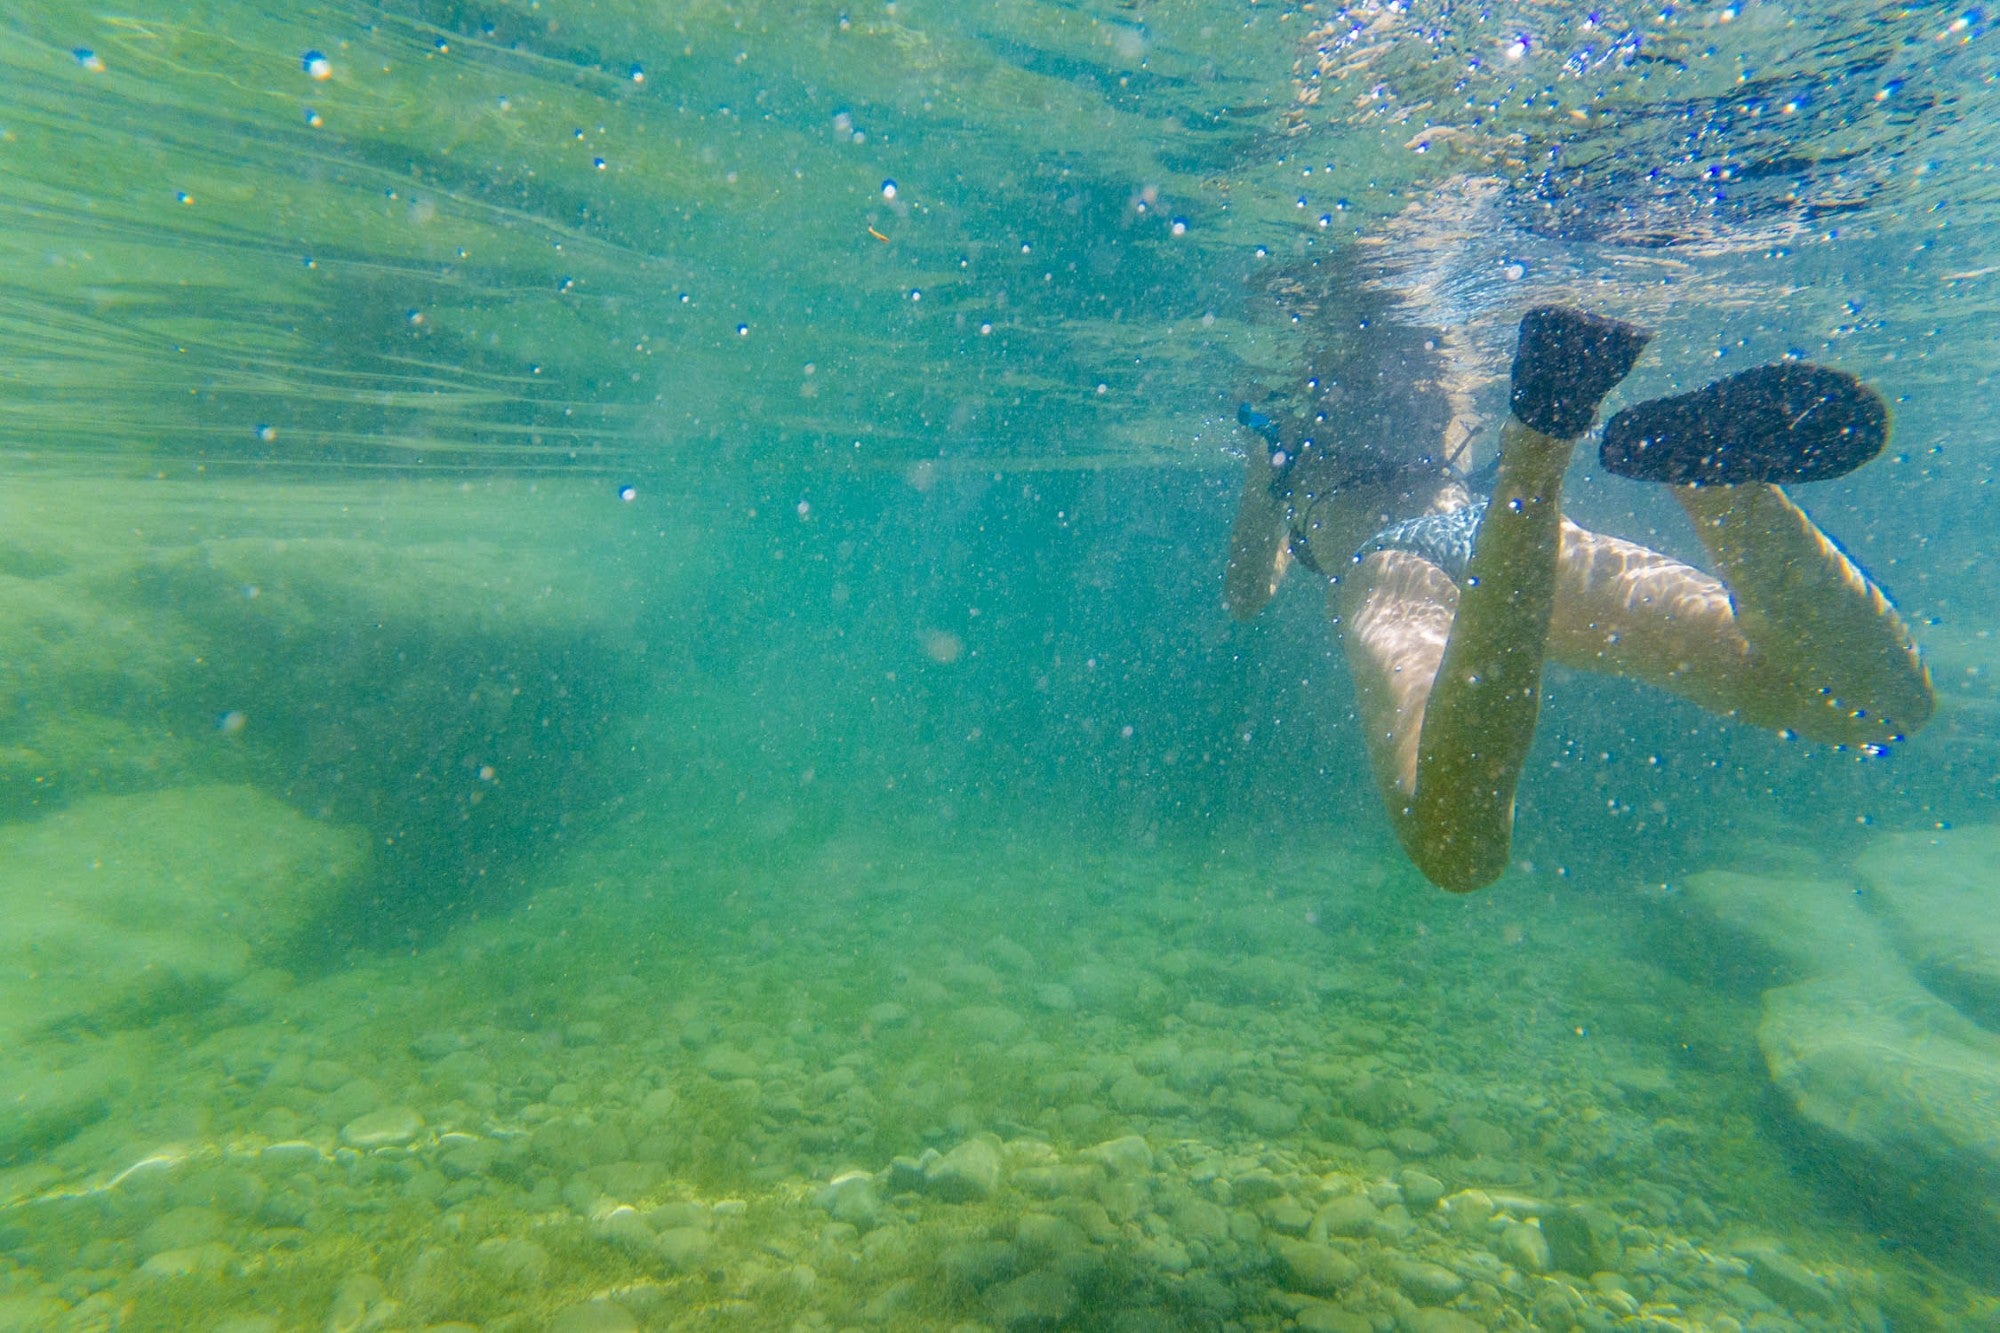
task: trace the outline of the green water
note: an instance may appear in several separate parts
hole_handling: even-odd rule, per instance
[[[2000,1327],[2000,763],[1991,528],[1995,51],[1981,10],[1766,4],[1613,7],[1118,2],[162,5],[113,12],[48,0],[0,16],[0,1301],[0,1330],[985,1330],[1952,1329]],[[1224,615],[1219,576],[1246,445],[1237,403],[1297,415],[1308,376],[1339,382],[1352,436],[1423,450],[1454,412],[1491,448],[1520,310],[1558,299],[1645,321],[1657,337],[1617,401],[1633,402],[1792,353],[1855,371],[1891,401],[1896,433],[1879,462],[1797,496],[1894,598],[1926,649],[1940,713],[1884,761],[1784,740],[1625,683],[1551,668],[1502,881],[1465,899],[1434,890],[1403,860],[1374,792],[1342,655],[1304,571],[1250,624]],[[1679,510],[1582,460],[1563,497],[1578,522],[1698,558]]]

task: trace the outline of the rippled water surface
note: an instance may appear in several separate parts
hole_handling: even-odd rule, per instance
[[[2000,291],[2000,48],[1981,7],[1835,4],[1279,4],[1261,0],[168,4],[29,2],[0,17],[0,1329],[1371,1329],[1950,1329],[2000,1327],[2000,654],[1991,526]],[[1342,657],[1304,570],[1252,624],[1223,614],[1220,570],[1247,445],[1237,405],[1381,457],[1493,446],[1520,312],[1558,300],[1644,323],[1656,337],[1616,402],[1635,402],[1789,355],[1853,371],[1889,400],[1895,431],[1878,462],[1795,496],[1896,601],[1927,653],[1939,715],[1885,759],[1778,738],[1625,683],[1551,669],[1507,876],[1471,899],[1443,896],[1403,862],[1375,796]],[[1598,472],[1587,445],[1564,495],[1578,521],[1694,559],[1700,547],[1663,494]]]

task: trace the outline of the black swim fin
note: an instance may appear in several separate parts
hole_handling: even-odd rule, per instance
[[[1621,410],[1606,424],[1599,457],[1606,471],[1635,479],[1678,484],[1800,483],[1840,477],[1874,458],[1886,444],[1889,417],[1883,399],[1852,375],[1801,362],[1779,362],[1729,376],[1691,393],[1651,401]]]
[[[1515,417],[1534,430],[1558,439],[1576,439],[1590,428],[1602,398],[1627,375],[1652,334],[1635,325],[1564,307],[1547,306],[1531,309],[1521,320],[1516,354],[1512,366],[1511,409]]]

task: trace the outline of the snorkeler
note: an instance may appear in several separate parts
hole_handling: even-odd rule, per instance
[[[1691,393],[1623,409],[1604,428],[1600,459],[1609,472],[1670,485],[1718,572],[1714,576],[1631,542],[1585,530],[1561,516],[1561,484],[1577,441],[1591,428],[1601,401],[1627,374],[1651,335],[1629,324],[1547,306],[1522,318],[1490,498],[1477,498],[1456,468],[1431,461],[1392,463],[1371,452],[1346,460],[1308,439],[1287,447],[1276,425],[1246,408],[1239,416],[1269,446],[1252,449],[1231,541],[1224,598],[1238,620],[1256,615],[1295,561],[1329,579],[1328,607],[1350,667],[1377,787],[1402,846],[1429,881],[1457,893],[1489,885],[1508,865],[1517,784],[1536,726],[1544,661],[1645,681],[1722,714],[1827,743],[1880,749],[1919,728],[1933,711],[1931,684],[1910,633],[1879,588],[1782,491],[1779,484],[1838,477],[1876,456],[1887,437],[1887,414],[1879,397],[1851,376],[1794,361],[1756,368]]]

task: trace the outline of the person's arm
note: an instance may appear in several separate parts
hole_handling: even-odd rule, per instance
[[[1271,599],[1290,565],[1285,512],[1271,492],[1272,463],[1267,449],[1252,446],[1247,455],[1240,499],[1231,534],[1224,590],[1225,605],[1232,617],[1243,622],[1253,618]]]

